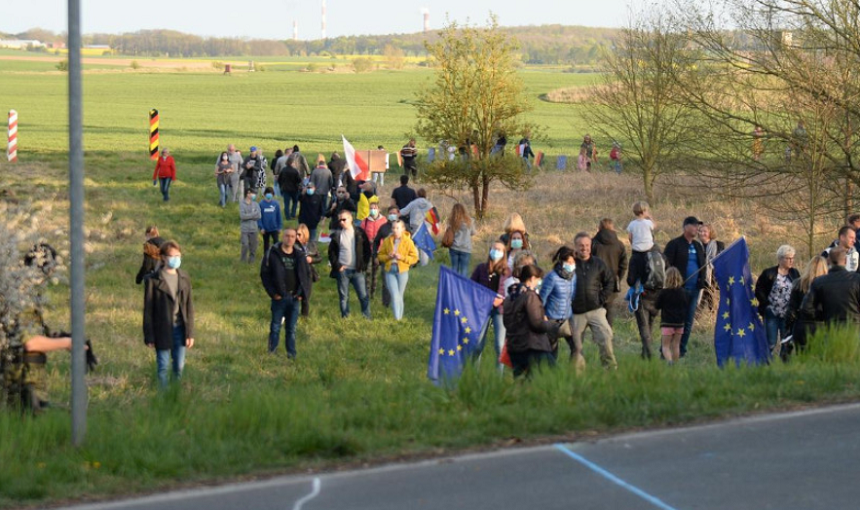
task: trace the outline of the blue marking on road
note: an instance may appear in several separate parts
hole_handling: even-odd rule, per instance
[[[676,510],[675,508],[667,504],[661,500],[628,483],[600,466],[590,461],[584,457],[572,451],[562,444],[554,444],[555,448],[566,455],[610,481],[633,493],[649,502],[655,506],[664,510]]]

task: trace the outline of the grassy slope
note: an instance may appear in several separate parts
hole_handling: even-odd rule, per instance
[[[580,378],[566,367],[524,386],[495,376],[490,355],[451,392],[435,388],[424,379],[435,291],[436,265],[412,271],[406,298],[407,319],[397,324],[376,300],[373,321],[338,319],[334,282],[326,277],[315,288],[312,320],[299,325],[299,363],[265,355],[268,307],[254,266],[239,265],[236,207],[220,210],[211,174],[212,157],[228,143],[271,147],[299,142],[311,153],[336,149],[341,131],[358,146],[398,146],[414,121],[408,101],[415,86],[430,77],[426,72],[380,73],[365,75],[324,75],[273,72],[233,76],[178,74],[86,75],[86,108],[88,259],[88,332],[95,339],[104,365],[90,379],[90,419],[87,445],[78,452],[68,446],[69,418],[60,410],[33,421],[0,414],[0,506],[56,499],[118,494],[219,477],[319,466],[332,462],[491,444],[522,438],[661,425],[822,400],[858,397],[855,352],[850,363],[777,366],[768,369],[719,371],[714,368],[709,326],[696,331],[688,361],[674,370],[639,360],[635,323],[627,316],[617,323],[616,348],[621,369],[615,374],[599,371],[594,345],[585,347],[591,368]],[[139,263],[142,226],[152,222],[185,246],[183,266],[192,275],[198,316],[197,346],[189,354],[186,378],[180,391],[161,398],[153,390],[153,358],[140,341],[140,289],[131,283]],[[493,209],[481,227],[475,251],[481,256],[511,210],[523,212],[543,263],[551,249],[608,215],[625,224],[630,203],[638,197],[636,179],[628,176],[547,173],[526,194],[496,190]],[[2,74],[0,96],[21,114],[21,165],[0,164],[4,187],[56,210],[43,215],[47,227],[65,228],[65,117],[63,76]],[[661,244],[677,233],[674,226],[690,212],[718,220],[724,239],[747,233],[755,255],[755,270],[765,267],[782,234],[746,204],[721,204],[684,187],[679,179],[661,187],[662,202],[656,209]],[[149,180],[152,165],[140,154],[146,143],[146,114],[152,105],[161,109],[163,138],[178,158],[180,175],[170,205],[163,205]],[[535,117],[548,127],[548,146],[569,148],[584,130],[573,109],[536,101]],[[524,72],[533,97],[552,88],[580,83],[582,76]],[[52,401],[68,402],[68,359],[60,353],[50,363]],[[63,286],[53,292],[52,322],[63,326],[68,315]],[[430,194],[441,211],[448,211],[453,199]],[[62,245],[62,234],[50,238]]]

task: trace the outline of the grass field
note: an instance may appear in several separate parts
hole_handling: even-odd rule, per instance
[[[87,175],[87,328],[103,363],[89,379],[89,439],[80,451],[69,447],[69,415],[60,408],[34,420],[0,414],[0,507],[35,505],[72,499],[105,497],[215,480],[337,466],[544,440],[549,436],[590,437],[603,432],[670,425],[756,411],[859,398],[859,359],[852,335],[834,336],[830,344],[843,350],[821,352],[799,363],[762,368],[718,370],[714,365],[711,325],[697,327],[689,357],[671,371],[657,361],[641,362],[634,320],[626,314],[616,324],[617,373],[600,370],[594,345],[585,343],[589,369],[579,377],[565,364],[525,385],[495,374],[492,356],[483,357],[478,370],[468,370],[456,389],[439,389],[425,381],[438,263],[412,270],[406,296],[406,319],[396,323],[376,298],[371,321],[339,318],[335,285],[326,275],[315,287],[311,320],[299,323],[298,362],[265,354],[269,304],[259,282],[258,267],[239,264],[238,210],[218,207],[211,163],[227,143],[263,146],[271,156],[275,148],[298,143],[310,154],[338,149],[341,132],[358,147],[399,147],[415,120],[410,102],[416,87],[430,79],[427,70],[354,75],[277,72],[224,75],[181,73],[85,74],[85,136]],[[3,189],[36,203],[46,232],[67,228],[65,74],[16,71],[9,62],[0,62],[0,107],[20,112],[20,163],[0,162]],[[610,215],[623,227],[631,203],[641,195],[635,175],[537,173],[533,188],[523,193],[496,189],[488,216],[479,226],[473,265],[480,261],[511,210],[523,213],[544,268],[552,250],[581,230],[594,231],[600,218]],[[193,278],[198,331],[181,387],[161,396],[155,389],[153,354],[142,345],[140,326],[141,289],[132,282],[139,265],[143,228],[153,222],[183,245],[183,266]],[[679,234],[681,219],[690,214],[714,221],[724,241],[745,233],[752,247],[754,273],[771,264],[776,247],[795,235],[748,203],[723,203],[695,188],[688,178],[661,181],[655,210],[660,244]],[[527,70],[522,73],[536,107],[533,118],[547,127],[547,140],[536,147],[552,154],[569,153],[586,129],[574,108],[538,101],[538,94],[587,82],[587,76]],[[155,106],[162,114],[162,140],[175,154],[180,174],[167,205],[151,183],[152,165],[146,157],[148,110]],[[51,401],[68,403],[68,355],[54,354],[50,366]],[[48,320],[58,327],[68,326],[67,286],[54,287]],[[442,195],[431,189],[430,198],[444,215],[456,199],[468,201],[465,191]],[[382,194],[389,194],[396,177],[391,174]],[[48,237],[63,249],[64,234]]]

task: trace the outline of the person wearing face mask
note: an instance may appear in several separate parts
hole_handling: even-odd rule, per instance
[[[348,192],[344,186],[337,187],[336,200],[331,205],[327,214],[327,216],[331,218],[328,230],[333,231],[341,228],[340,224],[338,220],[340,213],[347,210],[353,218],[357,210],[357,208],[354,201],[349,196]]]
[[[325,198],[316,193],[315,186],[310,182],[299,198],[300,210],[298,217],[299,223],[306,225],[309,230],[309,241],[316,241],[317,228],[324,214],[324,202]]]
[[[502,305],[504,297],[504,282],[510,275],[510,271],[506,263],[504,256],[505,245],[499,241],[495,241],[491,247],[487,260],[477,265],[471,276],[471,280],[484,286],[497,293],[494,303],[494,307],[481,335],[481,340],[478,346],[473,352],[473,356],[476,361],[480,359],[481,354],[484,348],[489,330],[490,323],[492,323],[494,332],[494,342],[496,366],[501,371],[505,367],[498,360],[504,343],[506,331],[502,315],[503,311]]]
[[[531,247],[528,241],[522,232],[518,231],[515,231],[510,234],[506,249],[508,266],[513,269],[515,259],[520,252],[524,250],[528,251]]]
[[[533,370],[544,364],[551,366],[555,365],[550,338],[556,336],[559,328],[558,324],[547,320],[544,308],[537,292],[544,271],[534,265],[529,265],[522,268],[520,275],[521,282],[514,285],[504,303],[504,321],[507,333],[507,351],[510,357],[515,378],[524,375],[529,378]]]
[[[280,205],[274,198],[274,193],[272,187],[266,187],[263,200],[259,204],[261,213],[261,217],[258,221],[258,227],[263,235],[264,245],[264,252],[268,252],[270,246],[278,242],[278,237],[283,227],[283,222],[280,210]]]
[[[391,308],[395,320],[401,320],[404,312],[404,295],[408,280],[409,268],[418,262],[418,251],[402,220],[396,220],[392,226],[392,234],[384,240],[378,254],[378,261],[384,265],[384,274],[386,285],[391,295]]]
[[[245,199],[240,204],[239,212],[241,222],[240,226],[241,242],[241,256],[240,260],[243,262],[253,263],[255,259],[258,243],[258,222],[261,217],[261,213],[259,205],[256,201],[256,194],[252,188],[245,188]]]
[[[376,197],[376,183],[372,181],[364,181],[359,186],[360,194],[359,192],[357,203],[356,201],[357,207],[356,220],[360,222],[367,218],[369,213],[370,198]]]
[[[553,256],[554,268],[544,277],[539,293],[543,304],[545,308],[547,317],[553,322],[561,326],[572,318],[572,305],[576,287],[576,263],[573,249],[563,245]],[[584,361],[581,344],[576,344],[571,334],[565,334],[564,337],[570,348],[570,359],[575,361],[575,366],[580,370],[584,365]],[[554,342],[552,349],[553,358],[558,359],[558,343]]]
[[[228,188],[230,185],[230,174],[232,169],[232,165],[230,162],[228,152],[222,152],[215,169],[216,182],[220,195],[219,204],[223,209],[226,205],[228,193]]]
[[[400,212],[397,206],[391,205],[387,211],[386,222],[380,226],[372,240],[372,248],[373,258],[376,259],[381,244],[387,237],[391,235],[393,223],[400,218]],[[389,307],[390,303],[390,294],[386,285],[384,274],[381,275],[382,285],[382,302],[384,307]]]
[[[380,214],[379,203],[379,199],[376,195],[369,199],[369,215],[360,223],[360,228],[365,231],[368,239],[372,241],[371,246],[371,253],[372,263],[369,268],[370,274],[367,283],[369,299],[373,300],[377,284],[377,275],[379,268],[381,262],[377,259],[379,246],[375,241],[380,229],[389,222],[386,217]]]
[[[144,341],[147,346],[155,350],[156,358],[157,377],[161,388],[166,387],[168,383],[168,364],[172,359],[172,370],[175,380],[180,380],[185,362],[185,352],[194,346],[194,310],[190,277],[186,272],[179,269],[181,264],[181,249],[175,241],[167,241],[161,245],[162,268],[146,277],[143,318]]]
[[[162,151],[161,157],[157,161],[153,176],[153,187],[158,179],[160,187],[164,202],[169,201],[169,189],[172,182],[176,180],[176,167],[174,159],[170,154],[169,150],[165,148]]]

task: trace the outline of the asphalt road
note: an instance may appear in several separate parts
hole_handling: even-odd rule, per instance
[[[860,403],[801,412],[767,415],[701,426],[625,435],[591,442],[517,449],[325,475],[284,477],[268,481],[162,494],[134,500],[73,507],[77,510],[236,510],[398,510],[441,509],[450,510],[551,509],[732,509],[860,509]]]

